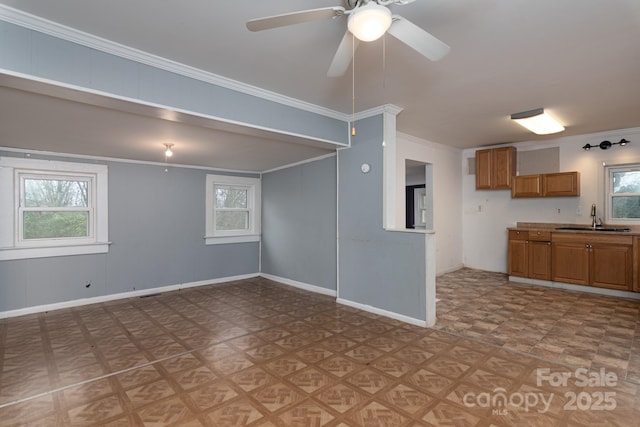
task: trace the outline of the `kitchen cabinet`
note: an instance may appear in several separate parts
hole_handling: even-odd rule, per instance
[[[513,178],[512,193],[512,198],[539,197],[549,197],[576,196],[580,196],[580,181],[579,172],[575,171],[571,172],[555,173],[517,176]]]
[[[509,230],[508,251],[508,274],[511,276],[528,277],[528,231]]]
[[[514,276],[525,277],[542,280],[551,280],[551,234],[549,231],[533,230],[527,231],[509,230],[508,255],[508,274]]]
[[[516,173],[516,151],[515,147],[501,147],[503,148],[485,149],[476,151],[476,189],[481,190],[488,189],[486,190],[510,189],[512,184],[512,180]]]
[[[543,197],[574,196],[580,196],[580,181],[579,172],[575,171],[571,172],[543,174],[542,181]]]
[[[581,233],[552,233],[552,252],[551,260],[553,281],[600,287],[628,291],[633,291],[633,237],[601,234],[596,235]]]
[[[537,197],[542,197],[542,175],[538,174],[536,175],[532,175],[514,176],[512,187],[512,198]]]

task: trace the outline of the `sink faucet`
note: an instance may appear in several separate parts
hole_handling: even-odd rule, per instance
[[[592,225],[590,226],[595,229],[597,225],[596,218],[596,204],[592,204],[591,209]]]

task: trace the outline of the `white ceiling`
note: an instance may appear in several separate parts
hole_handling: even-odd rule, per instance
[[[509,114],[541,107],[555,115],[567,128],[563,135],[574,135],[640,126],[640,0],[416,0],[413,4],[392,6],[393,12],[407,18],[451,46],[451,53],[439,62],[428,61],[390,36],[372,43],[361,43],[355,56],[355,96],[356,112],[391,103],[404,108],[398,117],[398,131],[458,148],[541,139],[511,122]],[[301,24],[257,33],[249,32],[244,25],[248,19],[307,9],[340,5],[342,0],[247,0],[243,1],[113,0],[106,1],[66,0],[0,0],[3,4],[94,35],[215,74],[344,113],[351,113],[352,92],[351,69],[341,78],[326,78],[326,72],[346,26],[346,18]],[[162,138],[185,139],[185,153],[190,150],[204,164],[231,169],[261,170],[328,151],[327,147],[308,147],[289,140],[273,150],[254,151],[258,146],[252,135],[241,135],[247,144],[222,162],[210,163],[222,149],[210,126],[198,121],[168,122],[145,113],[130,115],[118,134],[107,137],[101,133],[114,132],[111,122],[119,112],[95,106],[85,119],[91,122],[96,146],[102,154],[140,159],[150,158],[145,144],[155,149]],[[1,115],[12,114],[5,102],[24,103],[25,110],[42,115],[43,109],[63,106],[74,114],[85,114],[69,101],[44,102],[27,93],[23,101],[13,87],[2,92]],[[12,125],[16,118],[0,120],[2,141],[38,140],[51,133],[48,122],[30,135]],[[87,132],[77,122],[59,117],[59,139],[86,140]],[[264,157],[268,152],[277,157],[269,162],[233,159],[252,154]],[[58,141],[54,152],[68,149]]]

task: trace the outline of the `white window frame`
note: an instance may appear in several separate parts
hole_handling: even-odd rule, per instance
[[[613,218],[613,199],[616,197],[631,196],[639,195],[639,193],[617,193],[614,197],[613,188],[613,172],[640,171],[640,163],[634,163],[636,164],[612,165],[606,165],[604,173],[605,181],[605,217],[604,222],[607,224],[640,224],[640,218]]]
[[[95,198],[96,188],[95,184],[96,178],[96,174],[78,173],[62,173],[47,171],[39,171],[35,172],[30,170],[16,169],[14,170],[17,194],[16,196],[17,204],[17,213],[15,217],[16,224],[14,228],[16,233],[15,240],[15,246],[25,247],[52,246],[50,245],[86,244],[95,242]],[[30,179],[39,179],[62,180],[71,181],[75,180],[88,182],[88,207],[51,208],[26,207],[24,199],[25,191],[25,180]],[[30,211],[74,211],[87,212],[88,216],[88,231],[87,236],[81,237],[48,238],[38,239],[24,239],[24,213]]]
[[[9,260],[102,253],[107,253],[109,245],[108,238],[108,166],[80,163],[5,157],[0,157],[0,260]],[[90,184],[89,195],[90,201],[87,210],[89,214],[89,235],[85,237],[33,239],[23,239],[23,232],[22,214],[25,209],[22,203],[22,191],[24,178],[67,179],[89,180]]]
[[[205,199],[206,207],[206,227],[205,241],[206,245],[217,244],[256,242],[260,241],[261,225],[261,182],[260,178],[243,177],[207,174],[206,179],[206,195]],[[214,227],[216,223],[215,219],[216,211],[225,209],[216,209],[215,202],[215,189],[220,186],[234,188],[241,188],[247,190],[247,207],[246,209],[249,213],[248,228],[245,230],[218,230]]]

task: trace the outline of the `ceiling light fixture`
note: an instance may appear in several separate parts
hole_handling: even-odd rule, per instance
[[[165,143],[164,145],[166,148],[166,149],[164,153],[165,155],[165,159],[166,159],[173,156],[173,152],[171,148],[174,144]]]
[[[619,142],[613,143],[607,140],[601,142],[597,145],[585,144],[582,148],[586,151],[590,150],[592,148],[598,147],[603,150],[609,149],[610,148],[614,145],[626,146],[626,145],[631,142],[623,138]]]
[[[561,132],[565,130],[564,126],[563,126],[547,113],[545,113],[543,108],[539,108],[533,110],[512,114],[510,118],[522,126],[534,133],[541,135],[551,134]]]
[[[358,39],[365,42],[377,40],[388,30],[392,22],[392,16],[390,10],[386,7],[373,2],[367,4],[356,9],[353,13],[349,15],[348,24],[349,31]]]

